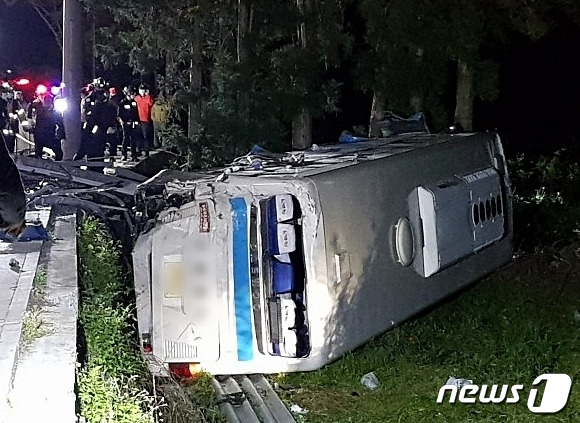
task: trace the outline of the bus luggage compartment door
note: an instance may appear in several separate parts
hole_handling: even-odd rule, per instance
[[[471,174],[453,177],[448,180],[433,184],[427,184],[417,187],[409,198],[411,220],[415,229],[419,231],[422,238],[417,251],[419,259],[414,261],[415,270],[426,278],[501,239],[504,234],[504,209],[500,176],[494,168],[488,168]]]

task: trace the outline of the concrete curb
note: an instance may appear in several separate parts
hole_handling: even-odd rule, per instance
[[[69,423],[76,423],[76,405],[75,384],[78,302],[78,288],[76,226],[76,215],[69,215],[55,218],[53,239],[48,252],[47,281],[39,299],[32,298],[45,333],[23,345],[23,341],[20,336],[20,353],[16,362],[12,386],[7,398],[8,408],[2,423],[16,423],[34,421]]]
[[[20,351],[19,344],[22,331],[23,318],[27,308],[43,244],[40,240],[35,242],[10,244],[4,243],[0,246],[3,272],[1,276],[2,294],[2,303],[0,307],[0,369],[0,423],[7,421],[8,401],[8,396],[12,386],[16,369],[16,364]],[[33,211],[27,213],[27,219],[34,220],[37,216],[46,227],[50,216],[50,210],[44,210],[39,212]],[[19,272],[14,272],[8,265],[9,258],[15,258],[20,264]]]

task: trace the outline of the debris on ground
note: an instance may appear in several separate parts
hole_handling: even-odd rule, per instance
[[[290,409],[291,413],[301,415],[305,415],[309,413],[309,410],[303,408],[296,404],[292,404],[290,407]]]
[[[380,382],[376,375],[375,376],[374,372],[370,372],[361,377],[361,384],[367,388],[371,390],[374,390],[380,387]]]
[[[20,274],[21,268],[19,261],[13,258],[11,258],[9,262],[9,265],[10,269]]]
[[[449,377],[445,385],[452,385],[458,387],[456,388],[461,388],[464,386],[469,385],[473,385],[473,380],[468,379],[460,378]]]

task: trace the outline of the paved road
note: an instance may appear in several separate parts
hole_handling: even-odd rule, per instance
[[[0,423],[14,423],[28,421],[37,421],[71,423],[75,422],[74,371],[76,356],[76,249],[75,216],[70,216],[67,220],[57,219],[54,236],[49,250],[48,275],[45,290],[46,303],[50,309],[42,310],[42,319],[52,327],[50,335],[35,340],[24,349],[21,335],[25,313],[28,307],[42,248],[47,245],[41,241],[9,243],[0,242]],[[39,219],[46,227],[50,216],[50,210],[27,212],[27,220]],[[18,260],[19,267],[10,266],[10,259]],[[67,268],[71,272],[62,272]]]

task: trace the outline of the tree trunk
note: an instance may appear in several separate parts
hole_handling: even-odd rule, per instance
[[[92,58],[91,62],[92,78],[94,80],[97,78],[96,73],[97,47],[96,44],[96,19],[94,14],[91,14],[91,52]]]
[[[462,129],[465,131],[473,131],[473,105],[474,101],[473,86],[474,78],[472,66],[461,60],[459,60],[457,70],[457,80],[456,103],[454,123],[461,125]]]
[[[312,118],[310,113],[305,109],[303,109],[301,114],[300,114],[293,119],[292,126],[292,148],[295,149],[302,150],[311,147],[312,143]]]
[[[410,109],[412,113],[417,113],[422,111],[423,109],[423,97],[419,90],[415,90],[412,94],[410,100]]]
[[[386,100],[381,91],[375,90],[373,95],[373,99],[371,108],[369,128],[369,137],[381,137],[382,135],[378,123],[384,119],[384,114],[385,110]]]
[[[245,63],[247,60],[249,55],[248,50],[246,39],[248,34],[250,30],[250,7],[247,0],[238,0],[238,19],[237,54],[237,59],[238,63]]]
[[[83,78],[82,58],[83,50],[83,11],[82,6],[78,0],[64,0],[63,7],[63,54],[62,79],[65,84],[63,93],[69,105],[68,109],[64,115],[64,122],[66,134],[66,139],[63,146],[64,160],[71,160],[75,154],[79,151],[81,140],[81,124],[80,95]]]
[[[307,109],[303,108],[299,114],[293,118],[292,125],[292,149],[306,149],[312,146],[312,115]],[[298,28],[298,37],[300,48],[305,49],[307,48],[307,32],[306,23],[302,22]],[[309,5],[305,2],[309,0],[297,0],[297,7],[301,15],[304,16]]]
[[[412,113],[417,113],[423,110],[423,93],[420,87],[416,87],[412,91],[409,104]],[[418,48],[415,55],[416,66],[420,67],[423,60],[424,52],[423,48]]]
[[[249,56],[249,49],[247,43],[247,36],[251,29],[251,7],[249,4],[248,0],[238,0],[238,21],[237,44],[237,60],[238,64],[243,64],[247,63]],[[238,115],[241,119],[245,120],[249,118],[249,113],[250,106],[249,93],[247,89],[243,89],[237,93],[238,101]]]
[[[197,16],[194,21],[193,32],[193,45],[190,76],[191,91],[194,97],[193,102],[189,104],[188,117],[188,137],[193,140],[196,126],[201,118],[201,104],[203,68],[202,45],[202,39],[201,16]]]

